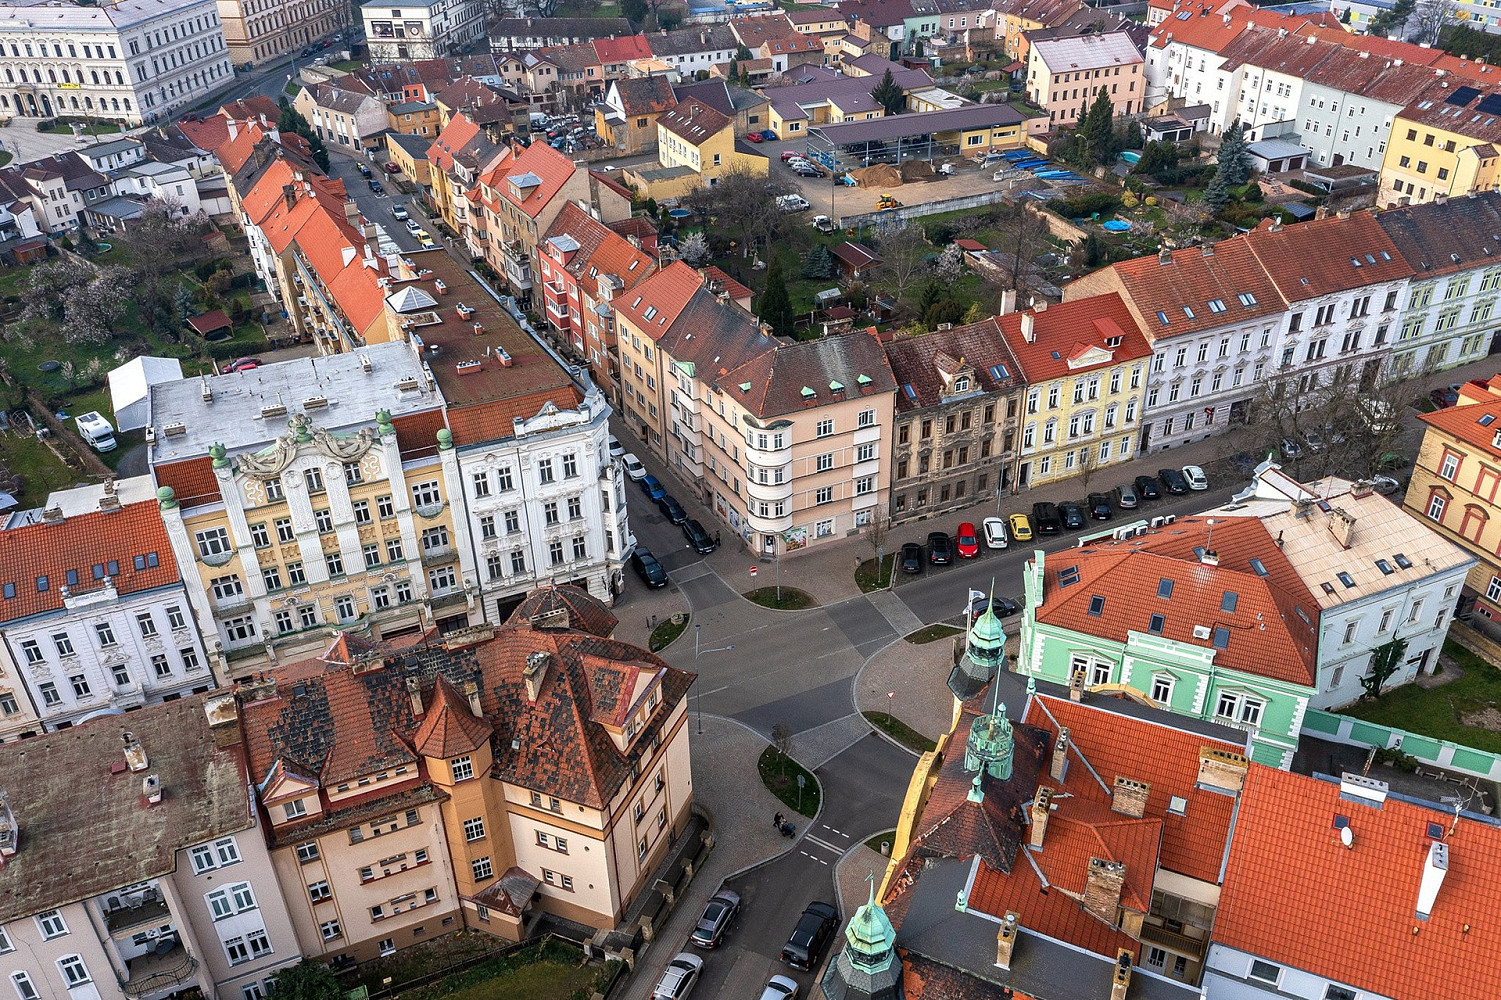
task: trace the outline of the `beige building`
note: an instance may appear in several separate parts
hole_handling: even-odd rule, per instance
[[[1047,112],[1052,127],[1078,125],[1102,89],[1109,93],[1115,116],[1128,116],[1142,111],[1144,94],[1143,57],[1125,32],[1112,32],[1039,40],[1030,45],[1027,58],[1026,91],[1029,99]]]
[[[331,357],[283,362],[244,372],[152,386],[147,434],[163,519],[201,631],[221,677],[247,678],[254,667],[293,659],[325,646],[334,630],[361,629],[382,637],[420,632],[435,621],[465,624],[475,597],[462,583],[469,549],[454,540],[454,492],[438,457],[446,435],[442,398],[407,343],[392,343]]]
[[[352,19],[351,7],[342,0],[217,0],[218,10],[231,60],[236,66],[257,65],[288,55],[295,55],[308,44],[342,28],[348,28]]]
[[[277,971],[301,961],[302,955],[249,795],[234,697],[196,695],[0,747],[0,804],[0,968],[18,997],[35,1000],[159,1000],[191,990],[221,1000],[263,1000]]]
[[[755,318],[701,285],[701,276],[679,261],[643,283],[617,309],[625,415],[631,427],[686,482],[700,488],[702,501],[756,552],[791,551],[858,532],[888,495],[894,380],[879,341],[863,332],[780,346],[759,328]]]
[[[293,102],[295,109],[305,117],[319,136],[329,146],[339,146],[357,151],[372,147],[382,141],[382,135],[391,127],[387,109],[380,100],[368,94],[343,89],[332,83],[322,83],[309,87],[302,87]]]
[[[271,822],[274,858],[285,882],[307,884],[306,898],[292,907],[298,926],[322,939],[310,951],[362,960],[465,925],[514,941],[529,912],[538,909],[599,928],[614,928],[688,824],[692,797],[685,695],[693,678],[642,649],[609,638],[617,619],[580,589],[564,586],[533,592],[503,626],[476,627],[404,648],[339,639],[320,658],[290,667],[277,679],[245,692],[249,756]]]

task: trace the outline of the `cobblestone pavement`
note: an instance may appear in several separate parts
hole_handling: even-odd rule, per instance
[[[935,741],[952,727],[953,697],[946,683],[952,664],[953,639],[941,639],[925,644],[915,644],[900,640],[893,642],[867,662],[857,677],[855,691],[857,706],[861,712],[885,713],[888,708],[887,692],[896,692],[889,702],[892,715],[917,732]]]
[[[862,844],[852,848],[837,862],[835,877],[842,917],[845,922],[852,918],[859,907],[868,901],[870,891],[868,877],[873,872],[878,890],[890,859]]]

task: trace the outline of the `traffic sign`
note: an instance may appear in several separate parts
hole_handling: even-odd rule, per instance
[[[748,571],[750,576],[755,577],[758,572],[758,567],[754,566],[751,566]]]

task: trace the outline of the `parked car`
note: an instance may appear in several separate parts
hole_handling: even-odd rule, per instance
[[[1031,521],[1025,513],[1014,513],[1008,517],[1008,526],[1012,539],[1021,542],[1029,542],[1033,540],[1034,533]]]
[[[1000,517],[988,517],[983,520],[983,529],[987,547],[993,549],[1006,549],[1008,542],[1005,523]]]
[[[640,486],[647,494],[650,499],[655,501],[666,495],[666,490],[662,483],[653,475],[647,473],[639,482]]]
[[[662,514],[673,524],[680,524],[688,518],[685,510],[677,500],[669,494],[665,494],[657,500],[657,505]]]
[[[799,986],[795,981],[785,976],[777,975],[771,977],[767,982],[758,1000],[796,1000],[799,992]]]
[[[375,195],[381,195],[384,193],[384,189],[381,183],[377,180],[372,179],[368,181],[369,188]]]
[[[761,134],[762,138],[766,141],[778,141],[779,137],[775,131],[768,129],[762,131]]]
[[[741,900],[737,893],[727,890],[721,890],[710,897],[689,940],[693,945],[701,948],[712,949],[722,943],[730,923],[738,912]]]
[[[1432,403],[1438,408],[1446,408],[1456,405],[1459,391],[1461,384],[1452,384],[1448,386],[1436,388],[1430,392],[1429,397]]]
[[[634,481],[640,481],[648,474],[641,462],[633,453],[626,453],[621,457],[627,477]]]
[[[800,159],[804,158],[801,154],[794,150],[785,150],[780,154],[780,158],[783,163],[786,163],[794,159]]]
[[[1303,433],[1303,442],[1309,451],[1316,454],[1322,452],[1326,447],[1326,442],[1320,433],[1314,429]]]
[[[1146,500],[1155,500],[1160,498],[1161,494],[1157,482],[1153,477],[1143,475],[1135,477],[1134,483],[1135,490],[1139,498]]]
[[[780,954],[781,961],[795,968],[808,971],[817,966],[822,953],[838,926],[838,914],[833,906],[825,902],[816,901],[809,904],[802,914]]]
[[[690,993],[700,977],[703,965],[703,959],[688,952],[682,952],[673,957],[664,971],[652,993],[652,1000],[684,1000]]]
[[[1022,609],[1018,603],[1009,599],[998,595],[993,597],[979,592],[972,592],[968,610],[971,624],[981,616],[988,605],[994,609],[995,615],[999,618],[1008,617],[1019,613]]]
[[[383,170],[390,175],[395,175],[401,173],[401,169],[395,162],[388,162],[383,165]]]
[[[1069,530],[1081,530],[1086,524],[1086,514],[1083,506],[1073,501],[1063,501],[1056,505],[1060,517],[1065,528]]]
[[[1110,499],[1105,493],[1091,493],[1087,495],[1086,504],[1090,517],[1097,520],[1107,520],[1111,518],[1113,513]]]
[[[1062,522],[1057,507],[1049,502],[1043,501],[1034,503],[1032,510],[1032,519],[1038,534],[1058,534],[1062,529]]]
[[[690,545],[698,554],[705,555],[715,550],[715,543],[713,539],[705,530],[698,520],[689,518],[682,522],[681,528]]]
[[[927,537],[929,560],[933,565],[947,565],[953,561],[953,551],[950,537],[944,532],[931,532]]]
[[[1140,500],[1137,489],[1134,483],[1127,483],[1117,489],[1116,505],[1122,509],[1134,509],[1138,507]]]
[[[1290,460],[1295,460],[1301,458],[1304,453],[1304,448],[1300,443],[1293,439],[1285,436],[1279,443],[1280,450],[1284,458]]]
[[[956,551],[959,558],[967,559],[977,557],[979,553],[979,539],[974,525],[970,522],[963,522],[959,526],[954,539]]]
[[[372,178],[372,172],[366,164],[362,163],[356,163],[356,169],[363,178],[368,179]]]
[[[410,218],[409,214],[404,204],[400,203],[394,203],[391,209],[391,213],[394,218],[399,221],[404,221]]]
[[[262,362],[259,358],[253,357],[241,357],[230,362],[224,365],[221,370],[222,373],[228,373],[253,370],[261,366]]]
[[[763,138],[760,132],[749,132],[746,136],[747,141],[757,144],[763,143]]]
[[[406,228],[409,233],[414,236],[424,231],[421,226],[416,220],[408,219],[406,223]]]
[[[1185,465],[1181,471],[1183,476],[1186,480],[1190,490],[1199,491],[1209,489],[1207,477],[1201,467],[1194,465]]]
[[[903,573],[912,574],[921,573],[923,569],[923,553],[922,546],[914,541],[902,544],[900,556],[900,568]]]
[[[424,250],[428,250],[436,248],[437,244],[431,236],[424,234],[418,238],[419,249]]]
[[[609,435],[608,440],[608,454],[612,460],[623,457],[626,453],[624,448],[620,441],[613,435]]]
[[[1174,495],[1188,493],[1188,481],[1178,469],[1159,469],[1158,476],[1166,490]]]
[[[633,569],[646,585],[651,588],[665,587],[669,581],[666,570],[651,552],[638,544],[630,558]]]

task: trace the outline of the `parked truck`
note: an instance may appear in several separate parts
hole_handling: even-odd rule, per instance
[[[98,411],[91,411],[76,417],[76,429],[82,439],[100,453],[114,450],[117,446],[112,425]]]

